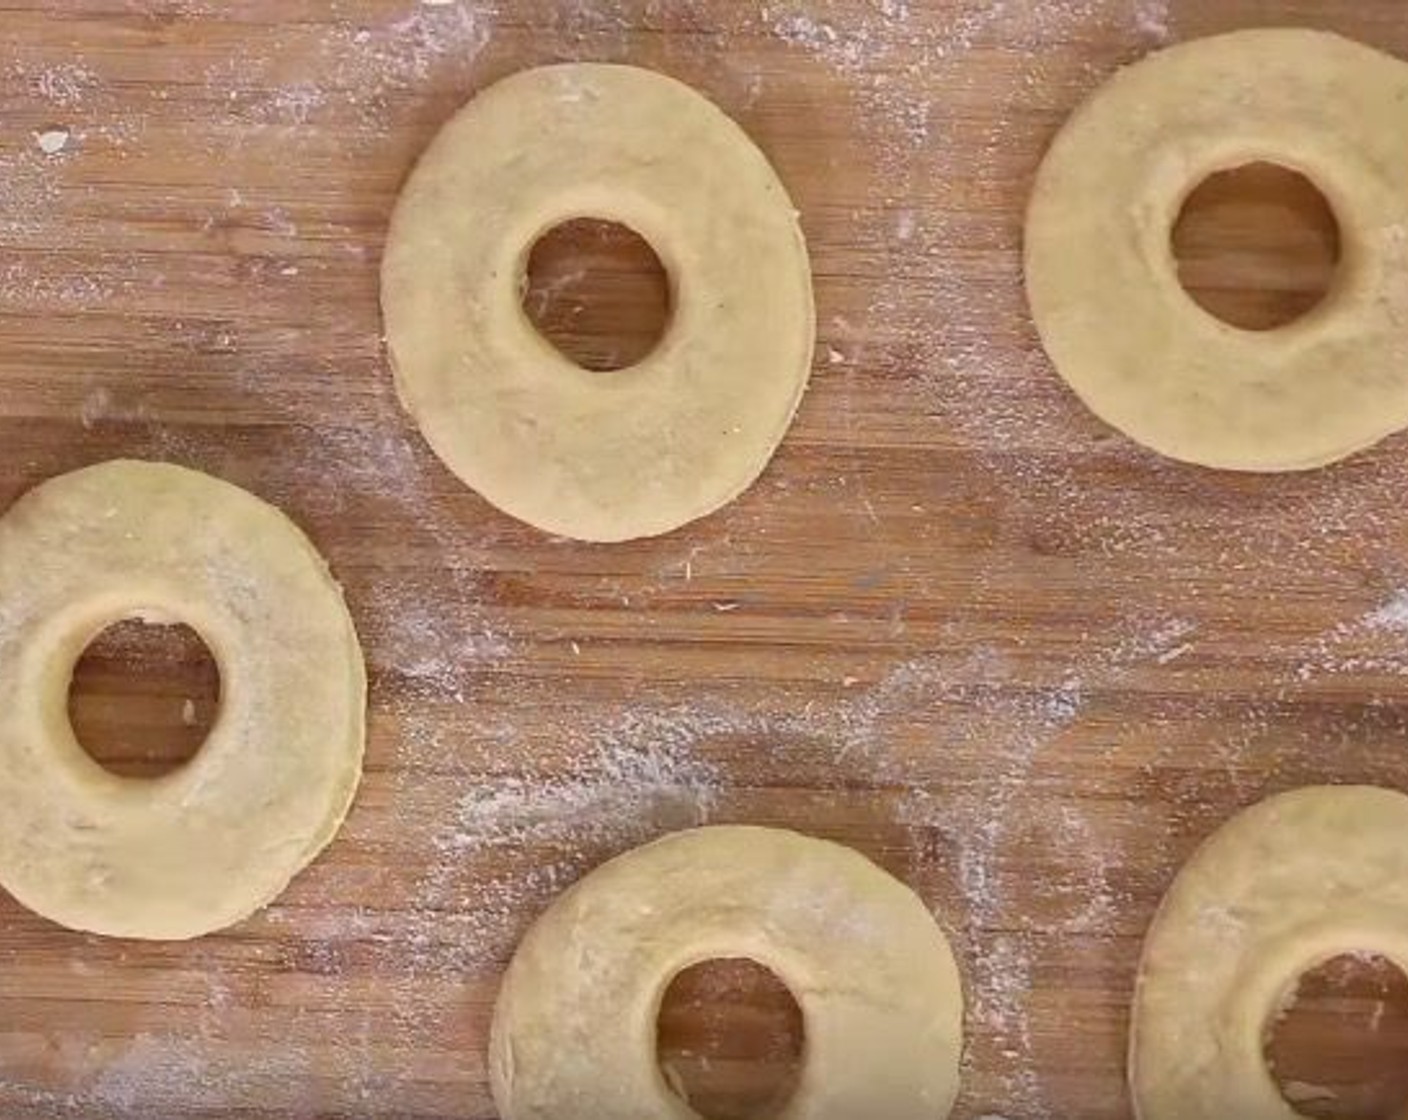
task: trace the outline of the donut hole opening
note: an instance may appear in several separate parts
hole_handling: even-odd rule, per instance
[[[1254,163],[1209,176],[1188,196],[1171,235],[1180,284],[1200,307],[1233,327],[1263,332],[1285,326],[1308,314],[1324,301],[1334,285],[1341,252],[1339,223],[1327,199],[1306,176],[1272,163]]]
[[[692,966],[675,976],[662,998],[657,1031],[657,1062],[668,1085],[687,1105],[707,1120],[771,1120],[783,1111],[795,1092],[801,1076],[805,1041],[802,1013],[788,987],[766,967],[746,959],[714,959]]]
[[[541,335],[570,360],[589,371],[606,372],[628,368],[648,358],[664,337],[672,314],[669,275],[648,242],[628,227],[607,220],[581,219],[558,225],[539,238],[529,253],[521,298],[526,315]]]
[[[213,655],[195,630],[183,624],[162,625],[128,619],[106,628],[89,644],[75,666],[68,696],[68,714],[76,739],[90,757],[102,767],[122,777],[152,779],[168,774],[188,763],[202,747],[216,719],[220,697],[220,674]]]
[[[1269,1029],[1265,1048],[1266,1062],[1286,1101],[1300,1114],[1318,1120],[1389,1120],[1402,1116],[1408,1103],[1408,976],[1386,958],[1365,954],[1344,955],[1303,974],[1288,994],[1283,1013]]]

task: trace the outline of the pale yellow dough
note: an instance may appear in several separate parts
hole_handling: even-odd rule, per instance
[[[699,1116],[669,1089],[656,1060],[658,1011],[672,977],[694,964],[717,958],[749,958],[771,969],[790,988],[804,1016],[805,1050],[800,1086],[781,1115],[784,1120],[940,1120],[949,1113],[957,1090],[962,1028],[962,991],[951,949],[926,907],[908,888],[848,848],[785,831],[747,827],[713,827],[674,834],[609,862],[562,895],[525,936],[503,983],[492,1025],[490,1071],[495,1099],[505,1120],[694,1120]]]
[[[27,907],[65,926],[104,934],[153,939],[190,938],[237,922],[272,900],[335,835],[358,785],[364,740],[365,672],[357,638],[337,584],[308,540],[283,514],[243,490],[188,469],[119,460],[56,478],[27,493],[0,520],[0,860],[0,883]],[[189,764],[155,781],[119,777],[98,766],[77,743],[66,712],[73,667],[87,644],[108,625],[132,617],[189,624],[209,646],[221,674],[221,708],[207,741]]]
[[[1209,839],[1180,872],[1148,933],[1136,993],[1130,1051],[1130,1079],[1138,1115],[1144,1120],[1290,1120],[1299,1115],[1281,1096],[1263,1057],[1265,1034],[1303,973],[1348,952],[1376,953],[1408,969],[1408,796],[1372,787],[1314,787],[1275,797],[1244,811]]]
[[[521,72],[483,91],[443,128],[405,185],[393,217],[382,271],[382,299],[390,354],[401,399],[438,455],[454,473],[497,507],[548,532],[590,541],[614,541],[662,534],[716,510],[748,488],[765,467],[790,424],[808,380],[816,332],[809,263],[796,212],[774,170],[741,129],[704,97],[663,74],[617,65],[568,64]],[[520,304],[529,250],[546,231],[578,217],[616,221],[650,242],[671,278],[673,319],[660,346],[640,364],[612,373],[590,372],[575,365],[538,334]]]
[[[1332,34],[1305,30],[1253,30],[1173,46],[1118,73],[1078,110],[1053,143],[1037,177],[1026,225],[1027,288],[1036,324],[1056,369],[1095,413],[1134,439],[1170,457],[1213,467],[1262,472],[1305,469],[1341,459],[1408,425],[1408,103],[1408,64]],[[1328,198],[1341,225],[1342,261],[1333,290],[1314,312],[1278,330],[1256,333],[1231,327],[1200,308],[1179,284],[1170,233],[1188,195],[1211,174],[1258,161],[1270,161],[1306,175]]]

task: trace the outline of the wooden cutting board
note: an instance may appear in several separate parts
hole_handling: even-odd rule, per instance
[[[1336,29],[1408,58],[1408,11],[1395,0],[233,0],[4,0],[0,24],[0,509],[41,479],[116,455],[167,459],[218,474],[278,504],[308,530],[347,589],[373,677],[367,777],[339,840],[274,906],[231,931],[187,944],[141,944],[66,933],[0,896],[0,1116],[112,1118],[492,1118],[483,1051],[497,980],[520,934],[558,892],[603,860],[670,829],[711,821],[788,826],[851,844],[915,887],[953,939],[966,978],[968,1047],[958,1118],[1127,1118],[1122,1056],[1139,943],[1162,891],[1196,844],[1242,805],[1305,782],[1366,781],[1408,788],[1408,443],[1400,437],[1333,469],[1288,478],[1220,475],[1156,459],[1100,425],[1051,373],[1029,322],[1020,288],[1020,221],[1033,170],[1061,119],[1115,68],[1162,44],[1243,26],[1283,23]],[[795,196],[814,255],[821,335],[812,387],[789,438],[760,484],[721,514],[664,539],[605,549],[549,539],[498,514],[441,468],[396,405],[378,331],[377,265],[390,207],[412,160],[453,111],[484,84],[524,66],[567,59],[624,60],[670,72],[710,95],[758,140]],[[1302,308],[1329,271],[1331,223],[1313,190],[1257,171],[1204,192],[1179,231],[1190,285],[1227,314],[1267,320]],[[78,669],[72,709],[78,731],[108,765],[140,775],[195,749],[219,688],[194,639],[126,628],[101,640]],[[801,1027],[778,986],[726,966],[688,977],[666,1002],[661,1055],[715,1120],[737,1115],[794,1067]],[[568,350],[600,363],[640,346],[661,306],[649,254],[580,232],[543,249],[529,303]],[[1317,1114],[1345,1114],[1355,1079],[1408,1065],[1408,980],[1360,969],[1329,984],[1277,1046],[1285,1076],[1343,1091]]]

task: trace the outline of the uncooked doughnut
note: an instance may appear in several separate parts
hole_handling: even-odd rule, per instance
[[[73,929],[156,940],[189,938],[233,924],[272,900],[335,835],[358,785],[364,738],[365,674],[359,644],[339,589],[310,542],[283,514],[241,489],[190,470],[155,463],[116,461],[68,474],[37,486],[0,518],[0,863],[0,883],[28,908]],[[205,744],[188,764],[156,780],[122,778],[102,768],[78,745],[66,711],[74,664],[96,634],[126,618],[189,624],[209,646],[221,674],[220,712]]]
[[[494,1014],[489,1068],[495,1100],[507,1120],[697,1120],[697,1114],[670,1090],[657,1064],[657,1020],[663,995],[674,976],[697,963],[717,958],[748,958],[768,967],[788,986],[801,1009],[805,1026],[805,1061],[798,1089],[781,1115],[786,1120],[940,1120],[949,1113],[957,1088],[962,1026],[961,984],[949,945],[923,903],[908,888],[848,848],[785,831],[745,827],[715,827],[677,833],[608,862],[561,896],[528,932],[508,970]]]
[[[660,535],[716,510],[753,484],[783,438],[805,388],[813,355],[815,322],[808,258],[794,207],[769,163],[739,127],[704,97],[671,78],[628,66],[571,63],[521,72],[481,92],[444,127],[409,178],[395,210],[383,264],[382,297],[389,350],[400,398],[437,454],[455,474],[501,510],[549,532],[592,542]],[[652,245],[671,278],[672,322],[656,351],[634,367],[593,373],[575,365],[537,332],[521,306],[529,250],[545,232],[580,217],[614,221],[635,231]]]
[[[1209,839],[1178,874],[1147,936],[1136,994],[1130,1052],[1130,1080],[1138,1115],[1144,1120],[1290,1120],[1299,1115],[1281,1096],[1263,1055],[1266,1034],[1303,974],[1347,952],[1375,953],[1408,969],[1408,796],[1372,787],[1313,787],[1271,798],[1241,813]]]
[[[1176,45],[1122,71],[1092,96],[1061,131],[1039,171],[1026,224],[1026,272],[1031,307],[1045,347],[1060,374],[1095,413],[1139,442],[1173,458],[1213,467],[1252,471],[1296,470],[1337,461],[1408,425],[1408,93],[1408,64],[1332,34],[1306,30],[1252,30]],[[1309,178],[1329,200],[1341,228],[1342,260],[1332,291],[1317,309],[1287,326],[1266,333],[1236,329],[1200,308],[1179,283],[1170,232],[1189,194],[1212,174],[1258,161],[1277,163]]]

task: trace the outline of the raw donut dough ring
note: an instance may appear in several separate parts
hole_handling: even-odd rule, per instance
[[[1134,439],[1170,457],[1212,467],[1267,472],[1312,468],[1347,457],[1408,425],[1408,143],[1408,64],[1330,33],[1253,29],[1172,47],[1122,71],[1091,97],[1060,132],[1038,173],[1026,223],[1026,274],[1030,304],[1046,350],[1063,378],[1096,414]],[[1265,159],[1304,174],[1327,196],[1341,226],[1342,258],[1335,285],[1321,306],[1287,326],[1266,333],[1236,329],[1200,308],[1180,285],[1170,232],[1190,192],[1212,174]]]
[[[1408,798],[1394,791],[1368,787],[1311,787],[1272,798],[1242,812],[1206,841],[1182,869],[1159,910],[1146,939],[1134,1005],[1130,1051],[1130,1080],[1138,1115],[1144,1120],[1291,1120],[1300,1116],[1282,1097],[1263,1057],[1264,1036],[1303,973],[1348,952],[1375,952],[1408,970]]]
[[[786,1120],[852,1120],[865,1115],[890,1120],[938,1120],[948,1114],[956,1094],[962,1030],[962,989],[950,947],[923,903],[903,884],[848,848],[777,829],[714,827],[677,833],[608,862],[561,896],[528,932],[510,966],[496,1006],[491,1035],[490,1071],[495,1100],[506,1120],[698,1120],[698,1115],[670,1090],[656,1062],[657,1020],[663,994],[675,974],[713,958],[750,957],[774,971],[790,988],[804,1016],[806,1056],[799,1087],[780,1117]]]
[[[65,475],[32,489],[0,519],[0,799],[0,883],[27,907],[65,926],[103,934],[153,939],[185,939],[234,924],[272,900],[335,835],[358,784],[364,737],[365,675],[359,644],[339,589],[308,539],[282,513],[235,486],[180,467],[118,460]],[[131,617],[187,623],[201,635],[222,674],[220,712],[204,746],[184,767],[154,780],[122,778],[102,768],[78,745],[66,711],[73,666],[91,640],[109,625]]]
[[[816,325],[809,264],[795,209],[769,163],[738,126],[702,95],[663,75],[619,65],[568,64],[523,71],[481,92],[442,130],[413,172],[396,206],[383,264],[382,298],[389,349],[400,397],[436,453],[456,475],[500,509],[542,530],[587,541],[616,541],[662,534],[713,512],[746,490],[764,469],[791,422],[809,377]],[[582,217],[626,225],[651,243],[671,278],[673,320],[656,351],[635,366],[612,372],[587,372],[538,334],[521,305],[529,250],[551,228]]]

